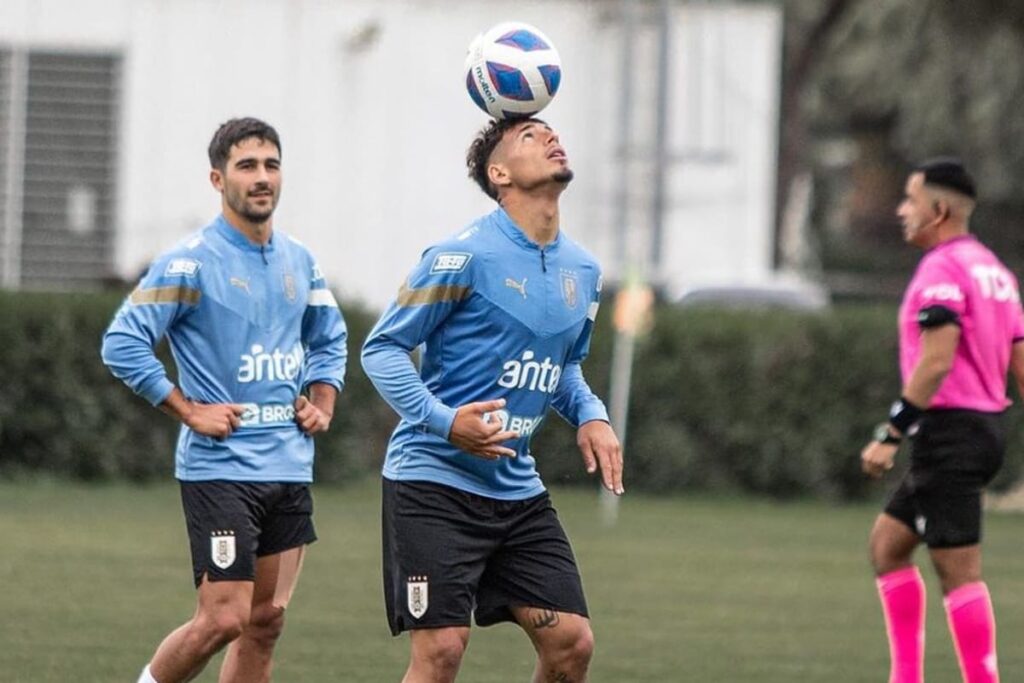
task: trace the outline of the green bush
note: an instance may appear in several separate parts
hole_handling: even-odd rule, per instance
[[[829,499],[854,499],[877,493],[891,485],[870,483],[860,472],[859,452],[899,391],[895,307],[840,307],[818,314],[659,308],[653,331],[637,345],[625,449],[627,489],[666,492],[683,490],[744,491],[783,497],[809,494]],[[585,480],[571,429],[548,424],[535,440],[533,449],[546,480],[574,484]],[[594,389],[607,397],[608,362],[614,337],[605,315],[595,335],[595,345],[584,369]],[[1016,447],[1024,436],[1016,412],[1011,410],[1009,458],[996,484],[1005,488],[1019,477],[1022,460]]]
[[[103,332],[125,294],[62,295],[31,293],[2,293],[0,301],[0,476],[11,477],[25,472],[44,471],[86,480],[123,478],[140,481],[172,475],[178,424],[137,396],[110,374],[98,355]],[[345,306],[346,321],[349,327],[349,361],[346,387],[338,403],[331,432],[318,438],[317,477],[324,481],[342,481],[377,469],[396,417],[379,398],[358,364],[359,346],[376,318],[358,305]],[[157,351],[174,376],[169,352],[164,342]]]
[[[894,307],[843,307],[819,314],[659,309],[652,332],[638,342],[626,447],[626,488],[665,493],[683,490],[747,491],[779,496],[811,495],[839,499],[859,498],[880,490],[859,474],[859,451],[899,389]],[[87,480],[125,478],[138,481],[171,476],[177,425],[110,376],[99,357],[100,338],[123,294],[70,295],[0,293],[0,477],[40,471]],[[395,417],[370,384],[358,362],[359,347],[376,317],[361,306],[343,305],[349,329],[349,363],[346,388],[339,400],[331,432],[318,438],[317,481],[340,482],[377,473]],[[553,414],[532,444],[542,473],[548,483],[587,484],[572,430]],[[596,393],[608,395],[609,362],[614,336],[605,314],[600,319],[585,371]],[[999,482],[1005,486],[1016,479],[1022,466],[1017,447],[1023,426],[1011,410],[1011,452]]]

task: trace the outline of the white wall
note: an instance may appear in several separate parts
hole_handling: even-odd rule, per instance
[[[614,232],[627,228],[631,245],[644,242],[643,197],[634,197],[633,227],[611,226],[615,198],[619,27],[608,20],[615,3],[572,0],[533,2],[454,0],[4,0],[0,5],[0,43],[123,51],[124,68],[117,266],[122,275],[133,276],[152,256],[211,219],[220,203],[207,181],[206,144],[218,124],[231,116],[254,115],[273,123],[283,137],[285,184],[276,225],[309,244],[337,290],[379,307],[392,295],[426,244],[452,233],[494,205],[465,177],[464,152],[476,129],[487,121],[463,91],[462,61],[470,38],[499,20],[516,19],[539,25],[557,45],[563,58],[563,89],[543,115],[561,134],[578,178],[563,199],[563,228],[603,258],[611,275],[617,271]],[[673,146],[705,145],[728,152],[729,166],[676,165],[668,176],[671,193],[664,253],[665,273],[674,280],[759,278],[770,267],[780,25],[776,8],[680,8],[674,13]],[[706,84],[703,97],[693,98],[695,78]],[[637,139],[643,138],[649,122],[639,118]],[[695,115],[692,104],[699,99],[702,116]],[[696,49],[703,57],[687,61]],[[636,74],[653,77],[644,67]]]

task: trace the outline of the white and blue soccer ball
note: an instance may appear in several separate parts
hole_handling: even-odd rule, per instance
[[[471,98],[484,112],[497,119],[528,117],[537,113],[549,104],[558,90],[561,80],[561,64],[559,55],[551,40],[535,27],[521,22],[504,22],[477,36],[470,44],[465,64],[467,90]]]

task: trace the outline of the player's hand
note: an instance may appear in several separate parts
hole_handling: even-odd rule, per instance
[[[503,408],[507,402],[503,399],[466,404],[458,408],[447,440],[462,450],[488,460],[495,460],[501,457],[516,457],[516,450],[500,445],[507,441],[519,438],[519,432],[505,431],[500,420],[489,420],[489,413]]]
[[[309,436],[328,430],[332,416],[328,414],[305,396],[300,395],[295,401],[294,405],[295,411],[295,421],[303,432]]]
[[[237,404],[206,404],[188,401],[189,410],[183,421],[191,430],[199,434],[219,439],[226,438],[241,424],[240,416],[245,412],[245,407]]]
[[[578,427],[577,436],[577,443],[581,451],[587,472],[592,474],[599,469],[604,487],[618,496],[624,494],[623,479],[623,463],[621,446],[611,426],[603,420],[591,420]]]
[[[893,468],[895,455],[898,449],[898,444],[887,444],[872,440],[861,452],[862,471],[872,478],[879,478]]]

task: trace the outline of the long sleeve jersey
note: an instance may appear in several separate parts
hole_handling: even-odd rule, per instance
[[[382,476],[395,480],[431,481],[497,499],[525,499],[544,491],[529,442],[552,405],[573,427],[595,419],[608,421],[606,409],[585,382],[580,365],[587,354],[601,286],[600,268],[592,256],[562,234],[543,248],[531,241],[501,208],[475,222],[459,235],[429,248],[367,338],[362,351],[362,365],[380,393],[402,418],[389,443]],[[517,451],[517,457],[489,461],[462,451],[447,440],[457,408],[470,402],[506,398],[505,408],[489,416],[521,436],[505,445]],[[409,353],[421,346],[421,370],[417,372]]]
[[[267,245],[254,245],[222,217],[155,260],[114,317],[103,339],[102,358],[113,374],[154,406],[166,400],[174,387],[153,348],[166,334],[178,371],[178,382],[186,398],[202,403],[235,403],[245,405],[241,426],[225,439],[213,439],[182,426],[176,449],[176,478],[186,481],[223,480],[242,481],[311,482],[314,445],[294,421],[294,400],[310,383],[325,383],[342,390],[347,355],[345,323],[335,300],[309,251],[299,242],[276,230]]]

